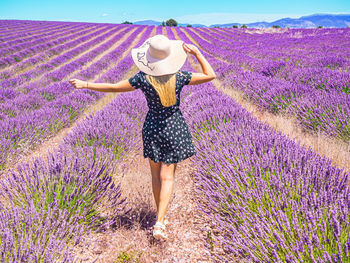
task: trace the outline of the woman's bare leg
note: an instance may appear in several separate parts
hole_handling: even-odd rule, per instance
[[[151,170],[152,178],[152,185],[153,193],[157,209],[158,212],[159,203],[160,187],[161,187],[160,178],[160,168],[161,164],[160,162],[156,163],[154,162],[149,158],[148,157],[149,161]]]
[[[157,221],[164,223],[164,217],[167,211],[168,205],[170,201],[173,190],[174,182],[174,176],[177,163],[168,164],[166,163],[161,162],[160,173],[160,183],[161,187],[160,188],[159,203],[158,208]]]

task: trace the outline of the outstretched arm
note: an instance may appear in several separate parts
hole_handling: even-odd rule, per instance
[[[189,85],[194,85],[204,83],[212,80],[216,78],[216,75],[213,69],[209,63],[203,55],[196,46],[189,44],[185,44],[184,42],[183,46],[184,50],[189,53],[195,56],[198,61],[200,64],[202,69],[202,73],[198,72],[196,72],[192,73],[191,81],[187,84]]]
[[[128,80],[129,79],[122,80],[116,83],[97,83],[84,81],[77,79],[72,79],[68,82],[75,86],[73,87],[79,89],[85,88],[101,92],[124,92],[131,91],[135,90],[135,88],[131,86]]]

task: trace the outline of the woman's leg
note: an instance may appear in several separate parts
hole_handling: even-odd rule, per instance
[[[160,183],[161,187],[160,188],[159,203],[158,210],[157,221],[164,223],[164,217],[166,213],[171,197],[173,189],[174,183],[174,176],[177,163],[168,164],[166,163],[161,162],[160,173]]]
[[[151,170],[152,178],[152,185],[153,193],[155,201],[157,208],[157,212],[159,208],[159,199],[161,183],[160,182],[160,168],[161,164],[160,162],[156,163],[154,162],[149,158],[148,157],[149,161]]]

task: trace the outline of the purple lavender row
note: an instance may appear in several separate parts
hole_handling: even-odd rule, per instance
[[[19,21],[20,20],[0,20],[0,24],[2,29],[7,30],[15,30],[26,29],[25,24],[23,20]],[[31,26],[34,27],[35,25],[35,23],[29,23],[33,25]],[[26,23],[28,23],[27,21]]]
[[[16,37],[16,35],[10,36],[12,37],[1,38],[0,41],[4,42],[0,49],[0,56],[2,57],[8,54],[28,48],[28,42],[32,45],[35,43],[43,43],[46,35],[46,41],[52,41],[54,37],[59,37],[63,33],[73,29],[78,29],[78,28],[82,29],[85,27],[82,25],[78,25],[72,26],[62,25],[62,26],[55,28],[50,27],[50,28],[43,30],[38,30],[35,35],[20,37]],[[38,39],[42,39],[42,42],[38,42]]]
[[[211,28],[209,29],[203,28],[207,33],[211,34],[211,33],[215,35],[216,38],[220,39],[224,39],[231,40],[232,43],[232,29],[226,30],[225,30],[226,32],[223,31],[216,28]]]
[[[186,43],[194,44],[187,36],[185,33],[178,28],[175,28],[175,30],[180,39],[184,41]],[[209,53],[207,51],[203,50],[201,50],[202,54],[206,56],[206,57],[209,62],[209,59],[214,58],[216,62],[217,59]]]
[[[43,28],[43,25],[47,26],[51,25],[52,27],[57,26],[64,25],[62,24],[69,25],[77,25],[77,24],[94,26],[99,25],[110,25],[110,23],[99,23],[79,22],[75,22],[53,21],[42,21],[22,20],[18,20],[18,26],[13,26],[15,25],[14,20],[10,20],[10,24],[9,22],[7,25],[8,20],[0,20],[0,29],[2,28],[3,31],[7,31],[16,32],[17,30],[18,35],[22,36],[22,33],[26,33],[28,32],[32,33],[31,30]],[[26,26],[31,23],[31,26]],[[24,37],[27,34],[23,34]]]
[[[176,39],[174,34],[171,28],[172,27],[166,26],[165,29],[166,27],[166,32],[168,39],[173,40],[175,40]]]
[[[51,21],[40,22],[36,21],[24,20],[0,20],[0,28],[5,31],[19,31],[20,33],[20,30],[26,31],[27,29],[38,28],[42,27],[44,25],[56,25],[60,23],[61,24],[70,24],[73,22],[59,22],[59,23]]]
[[[244,71],[240,68],[241,64],[225,66],[221,61],[216,61],[210,56],[211,63],[215,64],[217,70],[222,79],[231,86],[237,86],[241,88],[249,98],[255,102],[264,109],[268,109],[273,112],[277,112],[285,109],[290,105],[291,114],[294,107],[294,112],[302,126],[308,130],[316,130],[320,125],[330,136],[338,136],[348,141],[349,136],[347,132],[349,125],[349,98],[347,94],[337,94],[335,91],[328,95],[315,90],[311,90],[305,85],[298,83],[291,83],[283,79],[274,79],[269,77],[281,67],[281,62],[278,62],[261,66],[261,74],[256,74]],[[346,88],[349,84],[349,73],[344,80],[344,74],[325,69],[331,77],[330,79],[336,80],[339,83],[333,83],[334,86]],[[310,75],[315,76],[319,76],[320,70],[316,69]],[[250,75],[250,81],[240,82],[243,76],[246,80],[246,75]],[[325,111],[330,113],[325,119],[324,115]],[[303,99],[292,101],[296,98],[303,97]],[[232,76],[226,75],[232,70]],[[314,98],[319,98],[316,104]],[[207,49],[215,50],[212,46]],[[294,72],[290,69],[285,72]],[[274,88],[267,89],[266,86]],[[325,64],[326,60],[321,60]],[[294,69],[299,70],[295,66]],[[331,31],[326,32],[331,34]]]
[[[74,22],[64,22],[58,21],[60,22],[54,21],[45,21],[27,20],[15,20],[11,19],[11,20],[2,19],[0,22],[3,27],[5,27],[10,30],[14,30],[22,28],[25,29],[24,25],[29,24],[35,25],[52,24],[64,23],[67,24],[76,23]],[[82,22],[77,22],[80,23]],[[86,23],[85,21],[84,23]]]
[[[27,58],[26,56],[22,57],[14,57],[14,58],[10,56],[7,60],[3,58],[1,63],[5,67],[12,65],[12,68],[8,69],[4,68],[4,70],[0,73],[1,81],[11,78],[17,69],[22,70],[26,67],[33,66],[29,63],[33,63],[34,66],[46,60],[54,55],[59,54],[72,46],[76,45],[81,44],[82,39],[86,38],[88,33],[92,37],[97,36],[99,31],[99,33],[104,32],[104,29],[95,30],[91,30],[91,28],[86,29],[75,33],[74,36],[77,36],[72,40],[71,35],[63,37],[58,41],[62,44],[59,44],[56,39],[56,44],[53,42],[48,45],[53,47],[43,50],[37,50],[38,54],[31,56]],[[8,83],[12,86],[11,83],[12,82]]]
[[[142,35],[141,39],[145,39],[145,36],[149,35],[153,29],[153,27],[142,27],[136,26],[137,29],[123,42],[120,45],[97,61],[92,64],[87,68],[78,72],[75,78],[82,79],[90,80],[96,75],[97,75],[103,70],[107,67],[112,66],[114,63],[115,57],[119,55],[119,59],[123,53],[129,48],[132,41],[141,33]],[[114,38],[99,47],[101,51],[111,47],[116,41],[117,37]],[[129,25],[126,30],[120,33],[121,36],[135,28],[135,26],[131,26]],[[140,43],[140,39],[138,43]],[[146,30],[143,32],[141,31]]]
[[[112,176],[116,175],[113,168],[121,165],[122,161],[126,158],[129,152],[141,148],[141,125],[147,111],[147,103],[141,91],[121,94],[108,105],[94,115],[90,115],[76,126],[66,137],[55,153],[50,154],[47,165],[42,159],[36,158],[32,167],[22,164],[18,166],[20,172],[12,172],[10,176],[0,183],[2,196],[11,201],[11,208],[5,207],[0,212],[0,225],[5,231],[5,237],[3,241],[7,245],[0,250],[0,255],[4,255],[2,261],[14,260],[56,262],[60,259],[64,262],[74,262],[74,254],[71,246],[79,244],[80,240],[91,231],[103,231],[110,227],[116,227],[121,213],[126,214],[131,210],[125,211],[126,199],[121,197],[120,184],[116,187]],[[129,54],[119,63],[129,69],[134,62]],[[48,239],[48,243],[36,239],[35,236],[43,236]],[[43,212],[46,206],[50,208],[47,214],[36,212],[36,208]],[[145,34],[138,44],[142,44],[150,35]],[[20,211],[25,215],[11,214],[11,210]],[[116,75],[122,68],[118,66],[114,70]],[[17,234],[19,238],[17,243],[12,240]],[[12,226],[8,223],[13,217],[15,221]],[[29,246],[28,250],[18,249]],[[24,220],[32,217],[36,220]],[[23,224],[26,231],[23,236]],[[103,214],[108,209],[109,215]],[[109,201],[104,202],[104,198]],[[18,244],[23,244],[21,248]]]
[[[80,38],[81,38],[88,34],[92,37],[97,30],[98,29],[92,30],[94,31],[89,30],[83,31],[83,30],[78,33],[73,34],[75,36],[72,40],[71,36],[67,36],[67,39],[61,44],[48,49],[26,59],[22,59],[20,62],[13,64],[10,69],[5,69],[0,72],[0,77],[1,81],[6,80],[4,79],[9,79],[13,76],[15,72],[21,71],[34,66],[41,65],[41,67],[48,66],[47,64],[42,64],[44,62],[49,58],[59,55],[64,52],[82,43]],[[102,29],[99,29],[99,32],[106,32]]]
[[[48,137],[53,135],[62,128],[65,127],[74,121],[80,112],[88,105],[103,95],[98,92],[89,90],[85,91],[79,90],[73,90],[68,83],[62,82],[51,85],[46,91],[49,92],[51,91],[60,94],[66,94],[66,95],[50,100],[39,109],[29,112],[25,112],[17,118],[8,118],[1,122],[0,130],[3,130],[5,137],[1,137],[1,149],[0,154],[1,166],[2,170],[8,158],[15,158],[24,149],[40,143]],[[135,38],[145,27],[140,25],[137,30],[118,48],[108,58],[110,63],[118,60],[120,55],[127,49]],[[118,72],[112,69],[107,72],[97,80],[101,82],[110,81],[115,82],[119,80],[128,69],[123,65],[118,68]],[[154,29],[152,27],[148,27],[140,41],[144,41],[146,36]],[[97,62],[96,67],[101,66]],[[38,96],[34,96],[37,101]]]
[[[202,49],[211,54],[215,54],[215,56],[227,62],[228,63],[233,63],[236,65],[241,65],[244,63],[248,63],[252,61],[255,61],[256,59],[252,57],[246,52],[233,52],[233,48],[238,50],[239,51],[238,47],[237,47],[231,43],[222,42],[222,44],[221,44],[216,45],[216,43],[220,41],[215,40],[214,44],[206,40],[199,36],[191,30],[186,28],[184,28],[187,34],[188,34],[200,45]],[[214,47],[215,51],[213,49]]]
[[[7,30],[1,31],[1,28],[0,31],[0,41],[3,42],[4,46],[8,46],[8,44],[7,43],[12,41],[16,39],[16,38],[23,39],[29,39],[41,34],[41,33],[45,33],[50,30],[52,31],[53,30],[57,28],[59,29],[64,27],[67,28],[73,26],[71,25],[58,25],[52,25],[40,26],[30,27],[28,25],[25,31],[21,30],[10,30],[12,31]],[[16,35],[18,34],[19,36]]]
[[[0,20],[0,26],[1,30],[7,31],[18,30],[18,31],[27,29],[28,27],[23,21],[19,22],[20,23],[14,21],[6,20]],[[37,27],[34,23],[30,23],[31,25],[32,26],[28,28],[31,29]]]
[[[121,29],[124,27],[120,27],[112,28],[108,30],[104,28],[91,32],[91,30],[82,31],[74,35],[80,35],[82,36],[71,41],[71,35],[62,40],[64,44],[59,45],[39,53],[39,54],[15,64],[13,68],[0,73],[3,79],[0,83],[0,87],[4,89],[10,89],[14,91],[15,87],[19,88],[19,85],[26,83],[26,81],[37,77],[70,60],[74,57],[96,45],[100,42],[104,41],[106,36]],[[12,77],[18,68],[22,69],[27,66],[36,66],[36,68],[21,74],[18,74]],[[54,55],[58,55],[53,59],[47,61],[47,57],[51,57]],[[41,63],[42,61],[46,61],[46,63]],[[92,40],[91,38],[96,38]]]
[[[80,32],[83,28],[76,26],[73,28],[68,29],[64,28],[59,31],[55,31],[57,30],[47,32],[35,37],[33,37],[32,41],[27,42],[22,39],[16,39],[8,42],[4,42],[8,44],[0,49],[1,64],[1,68],[11,65],[9,62],[14,60],[17,62],[21,61],[25,58],[29,57],[35,54],[40,51],[44,51],[46,47],[47,48],[52,47],[53,43],[58,44],[60,43],[58,41],[69,34],[70,35]],[[27,44],[30,43],[30,45]]]
[[[0,40],[0,41],[4,40],[1,37],[8,37],[17,35],[21,37],[29,36],[33,34],[37,34],[38,31],[42,30],[46,30],[50,28],[55,29],[53,28],[60,27],[63,25],[61,23],[53,24],[45,24],[45,26],[31,23],[30,22],[28,26],[28,23],[24,23],[22,20],[21,26],[17,27],[6,26],[6,29],[3,20],[0,20]],[[66,24],[66,26],[70,26],[72,25]]]
[[[214,46],[222,47],[234,53],[238,52],[241,53],[249,54],[249,56],[244,58],[250,70],[255,71],[264,68],[263,62],[266,61],[267,67],[274,62],[282,62],[273,60],[285,60],[283,64],[276,64],[280,67],[288,64],[295,67],[295,63],[298,62],[304,66],[320,66],[339,67],[345,70],[349,69],[349,59],[341,57],[346,51],[350,58],[350,51],[346,49],[342,49],[334,43],[334,37],[326,37],[325,44],[333,45],[333,49],[336,49],[336,54],[328,53],[327,57],[323,57],[324,53],[320,47],[319,50],[315,50],[318,43],[314,41],[320,41],[320,36],[314,37],[313,39],[301,40],[302,47],[307,50],[297,50],[297,52],[291,54],[291,50],[295,49],[291,45],[293,41],[290,33],[266,35],[255,35],[248,38],[237,34],[231,36],[238,40],[239,45],[230,42],[218,40],[212,36],[197,29],[196,31],[200,36],[188,29],[189,34],[197,41],[201,41],[200,45],[209,51]],[[339,38],[338,42],[346,40],[348,37],[350,40],[350,35],[337,33],[337,38]],[[211,42],[203,40],[201,36],[203,36]],[[222,49],[218,49],[218,55],[222,53]],[[278,35],[278,41],[275,41]],[[226,59],[230,63],[230,59]],[[289,69],[285,71],[289,73]],[[238,58],[242,61],[241,57]],[[253,63],[259,63],[256,65]],[[225,59],[223,56],[220,57]]]
[[[196,29],[195,32],[199,33],[199,34],[204,36],[205,39],[210,41],[213,44],[217,46],[219,46],[226,49],[230,49],[231,50],[236,48],[237,46],[238,45],[233,42],[232,43],[233,38],[237,38],[237,35],[231,34],[232,35],[225,34],[221,32],[217,32],[217,34],[214,30],[210,29],[206,29],[202,28],[205,30],[202,30]],[[244,41],[243,39],[240,41]]]
[[[200,87],[190,86],[184,87],[183,112],[191,130],[198,153],[192,160],[199,168],[194,171],[195,192],[198,197],[197,208],[205,212],[211,220],[213,232],[208,232],[208,236],[215,233],[216,239],[208,239],[208,250],[213,246],[222,247],[226,254],[213,254],[213,260],[219,262],[230,262],[243,258],[251,262],[322,262],[346,262],[350,260],[350,242],[348,230],[350,226],[350,193],[347,181],[350,174],[332,165],[331,160],[321,156],[288,138],[255,118],[246,110],[231,98],[217,90],[211,83],[204,83]],[[187,62],[184,68],[193,71]]]
[[[53,208],[33,204],[33,200],[30,200],[30,205],[22,207],[20,206],[12,206],[6,209],[0,209],[0,227],[1,231],[0,235],[2,243],[0,247],[0,262],[73,262],[74,254],[65,248],[67,242],[77,243],[82,235],[84,228],[79,225],[76,227],[73,220],[69,220],[66,214],[61,212],[57,206]],[[45,196],[42,196],[42,204],[48,203]],[[45,209],[49,209],[46,213]]]
[[[106,43],[99,46],[85,55],[79,59],[65,65],[55,72],[47,73],[44,80],[39,79],[38,81],[31,83],[25,88],[31,91],[25,94],[21,94],[9,101],[9,103],[3,105],[3,109],[12,110],[13,112],[13,107],[11,107],[11,103],[15,107],[17,105],[21,105],[28,111],[34,107],[30,107],[30,97],[34,97],[37,99],[43,97],[48,100],[55,99],[68,92],[57,88],[57,83],[53,83],[52,85],[48,85],[51,78],[51,83],[53,77],[61,79],[66,78],[70,73],[73,66],[76,68],[79,64],[81,66],[104,50],[112,45],[123,36],[125,32],[121,32],[112,39]],[[84,50],[88,47],[81,47],[81,46],[63,55],[50,62],[56,64],[64,64],[68,58],[73,56],[82,52],[82,48]],[[114,50],[114,56],[124,51],[125,50],[121,47],[119,45],[119,49]],[[104,39],[105,35],[103,35],[100,39],[96,39],[96,42],[86,43],[90,46],[95,44]],[[50,99],[44,96],[43,91],[50,93]],[[100,62],[104,62],[108,58],[104,57],[105,58],[100,59]],[[52,76],[52,74],[56,74],[59,73],[59,76]],[[54,89],[54,94],[50,92],[53,87]],[[28,102],[22,105],[26,100]],[[43,86],[47,86],[43,90]],[[113,64],[113,61],[108,62]],[[129,41],[131,38],[129,36]],[[22,112],[20,110],[18,113]],[[134,36],[136,36],[136,32]],[[52,97],[54,95],[56,96]]]
[[[224,65],[226,71],[227,69],[226,64],[230,64],[230,71],[234,68],[241,69],[241,67],[247,64],[253,63],[256,59],[246,54],[239,52],[239,48],[237,48],[237,52],[232,50],[233,46],[236,49],[232,44],[223,42],[223,44],[216,45],[217,41],[213,41],[214,45],[208,41],[207,41],[200,37],[189,29],[185,29],[186,33],[187,33],[200,45],[206,56],[207,56],[212,60],[217,60],[217,64]],[[189,40],[186,35],[186,40],[190,43],[196,44]],[[185,35],[184,33],[181,33],[181,36]],[[215,54],[215,57],[211,54]]]
[[[118,27],[107,30],[107,31],[103,28],[97,31],[90,32],[91,30],[86,31],[81,37],[68,42],[40,53],[26,60],[24,60],[13,68],[3,72],[0,75],[5,75],[7,78],[0,82],[0,87],[8,90],[2,91],[6,94],[2,95],[4,96],[8,94],[12,100],[11,91],[16,92],[15,88],[20,89],[22,85],[27,83],[27,81],[42,75],[52,70],[57,67],[66,63],[76,56],[79,56],[83,52],[97,46],[99,42],[103,42],[107,36],[122,29],[124,27]],[[28,64],[31,62],[38,67],[24,73],[13,76],[17,67],[21,68],[31,64]],[[57,57],[47,61],[47,58],[54,55]],[[23,93],[27,93],[31,90],[27,88]],[[71,36],[68,36],[65,41],[70,40]],[[46,63],[41,63],[43,61]],[[84,42],[84,44],[80,43]]]
[[[271,36],[264,39],[259,38],[254,40],[261,42],[261,46],[266,46],[269,42],[269,48],[261,50],[254,47],[252,48],[268,59],[256,59],[245,63],[249,68],[250,71],[258,72],[265,76],[277,77],[288,81],[292,81],[298,84],[303,84],[313,88],[319,88],[328,89],[337,88],[339,91],[347,93],[347,88],[350,82],[350,74],[346,72],[341,72],[333,69],[339,68],[345,70],[349,68],[349,60],[340,56],[344,54],[344,50],[338,50],[338,54],[329,53],[325,58],[320,51],[311,51],[312,47],[316,45],[316,43],[309,41],[311,44],[307,42],[302,45],[306,50],[301,55],[299,50],[297,54],[292,54],[293,58],[297,57],[297,60],[289,58],[291,49],[285,44],[285,51],[277,53],[272,49],[276,48],[280,49],[281,43],[273,44],[273,40]],[[333,49],[338,47],[334,43],[334,38],[330,38],[326,44],[333,44]],[[304,60],[299,63],[299,67],[296,67],[295,63],[299,60]],[[289,61],[273,61],[277,58],[280,59],[287,60]],[[214,45],[217,40],[212,38]],[[347,50],[350,58],[350,48]],[[245,43],[245,45],[251,45],[251,43]]]
[[[49,62],[55,64],[55,61],[62,61],[59,64],[63,66],[55,70],[46,73],[43,78],[31,83],[25,88],[31,91],[25,94],[21,93],[10,100],[3,100],[4,102],[0,107],[0,112],[7,112],[8,114],[4,119],[19,117],[23,114],[26,114],[34,110],[37,110],[44,105],[55,99],[57,99],[67,94],[67,90],[57,90],[57,86],[55,82],[62,80],[71,74],[73,68],[79,68],[93,59],[103,51],[109,48],[126,33],[123,31],[114,36],[112,39],[102,45],[97,45],[99,41],[96,42],[86,43],[92,45],[97,46],[95,49],[87,53],[83,56],[69,63],[64,64],[68,58],[73,58],[68,54],[80,54],[79,48],[73,50],[58,57],[53,61]],[[90,75],[97,74],[113,63],[117,56],[121,54],[125,49],[125,43],[124,46],[120,45],[109,55],[106,55],[87,69],[90,73]],[[143,28],[139,28],[129,37],[129,41],[133,39]],[[18,76],[17,80],[20,81],[22,80],[21,76]],[[38,74],[34,69],[32,74]],[[101,41],[104,39],[105,33],[100,40]],[[111,56],[115,59],[110,61]],[[118,31],[118,29],[114,29],[113,31]],[[109,32],[105,34],[111,34]],[[85,47],[79,47],[82,49]]]
[[[201,52],[206,58],[213,68],[220,79],[222,79],[227,72],[231,71],[233,67],[232,65],[227,63],[220,60],[219,60],[211,54],[206,51],[205,49],[201,49]],[[196,44],[189,38],[188,38],[186,34],[178,28],[175,28],[175,30],[180,39],[184,41],[185,43]]]
[[[112,159],[111,153],[102,148],[94,151],[92,147],[87,147],[62,153],[57,152],[49,154],[47,161],[40,158],[34,159],[32,168],[27,162],[18,166],[18,172],[13,172],[0,182],[0,195],[10,201],[8,205],[2,204],[0,210],[0,217],[1,237],[3,246],[0,246],[0,258],[2,262],[75,262],[72,246],[79,244],[83,237],[93,230],[100,231],[105,231],[125,209],[126,199],[121,197],[120,185],[116,186],[113,180],[114,169],[109,163]],[[106,214],[107,208],[112,214]]]
[[[295,63],[307,67],[312,67],[306,69],[313,71],[307,73],[306,76],[327,75],[318,81],[313,80],[316,87],[322,83],[327,84],[327,79],[331,79],[340,82],[330,85],[331,88],[338,87],[342,87],[349,83],[349,73],[341,72],[331,69],[342,69],[345,71],[349,69],[349,65],[350,59],[343,58],[344,52],[348,52],[348,57],[350,58],[350,49],[342,49],[339,43],[350,37],[345,34],[341,40],[342,34],[337,34],[339,41],[334,43],[334,38],[327,37],[326,44],[332,45],[332,50],[336,49],[335,54],[328,52],[325,58],[322,49],[316,50],[317,44],[316,40],[303,40],[302,47],[307,50],[290,54],[293,47],[290,46],[290,34],[278,37],[283,39],[279,41],[274,40],[275,34],[271,36],[255,36],[249,41],[245,41],[241,44],[245,47],[245,53],[250,53],[254,52],[262,58],[248,61],[245,62],[250,71],[258,71],[262,74],[268,76],[272,76],[279,71],[285,80],[296,79],[293,71],[289,79],[283,75],[289,73],[293,70],[297,70],[300,76],[300,70],[305,68],[296,67]],[[212,45],[207,42],[200,43],[209,50],[220,42],[216,39],[211,37]],[[238,52],[241,45],[234,47],[229,43],[221,42],[220,40],[221,45],[225,45],[233,52]],[[199,34],[205,36],[208,40],[211,35],[197,31]],[[305,83],[305,79],[297,78],[297,81]],[[259,46],[264,47],[268,46],[268,48],[258,48]],[[284,51],[280,51],[282,46]],[[321,37],[318,36],[317,42]],[[274,61],[277,59],[283,61]],[[201,38],[193,35],[196,38]],[[257,46],[256,42],[260,43]],[[282,41],[286,43],[281,44]]]
[[[0,67],[3,68],[17,63],[23,60],[28,57],[32,56],[39,52],[43,52],[53,46],[64,43],[72,39],[71,34],[78,35],[76,36],[82,35],[95,30],[90,27],[85,30],[80,31],[79,29],[73,29],[68,32],[66,30],[65,32],[61,34],[59,39],[53,40],[49,38],[50,41],[46,43],[43,43],[39,40],[37,45],[34,45],[28,48],[28,44],[20,44],[20,46],[22,46],[26,48],[26,49],[17,52],[13,54],[9,54],[9,55],[0,59]],[[10,49],[9,51],[5,50],[2,52],[9,53]]]
[[[350,86],[350,73],[324,68],[325,63],[329,63],[335,60],[318,59],[319,67],[301,67],[295,66],[292,62],[274,61],[267,59],[250,59],[247,63],[251,71],[242,69],[242,57],[236,63],[232,63],[228,66],[222,65],[221,61],[217,63],[216,71],[227,87],[235,87],[243,91],[247,97],[255,103],[263,110],[267,110],[274,113],[283,112],[295,115],[301,127],[310,132],[320,131],[345,141],[350,140],[350,132],[348,128],[350,126],[349,103],[343,103],[349,100]],[[212,50],[213,55],[217,53],[215,46],[200,40],[199,36],[191,35],[207,50]]]
[[[161,26],[156,26],[156,34],[163,34],[163,27]]]
[[[294,39],[293,43],[297,48],[300,43],[304,46],[310,44],[310,47],[316,50],[326,50],[325,46],[332,45],[332,51],[338,51],[335,53],[341,52],[342,48],[338,46],[333,46],[334,42],[338,42],[341,41],[346,47],[347,41],[344,37],[348,38],[350,33],[349,29],[290,29],[277,33],[269,34],[271,33],[257,34],[248,34],[248,32],[254,30],[247,29],[243,30],[239,29],[225,29],[226,33],[224,33],[220,30],[212,28],[206,28],[199,30],[195,29],[196,32],[201,32],[205,31],[211,35],[214,33],[215,37],[219,38],[228,37],[245,44],[251,43],[247,46],[254,44],[262,44],[267,45],[268,43],[272,46],[279,47],[283,49],[294,48],[293,46],[281,46],[281,42],[291,38]],[[299,49],[298,51],[306,54],[310,54],[307,49]],[[260,49],[261,54],[268,49]],[[345,51],[346,57],[348,57],[349,52]],[[322,41],[321,45],[314,45],[316,44],[320,44],[320,40]],[[270,51],[265,54],[270,54]],[[231,42],[226,44],[233,44]]]

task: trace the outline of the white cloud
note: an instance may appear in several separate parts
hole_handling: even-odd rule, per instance
[[[203,24],[207,26],[213,24],[236,23],[244,23],[261,22],[265,21],[266,22],[271,22],[283,18],[298,18],[308,14],[267,14],[245,13],[200,13],[202,14],[187,15],[175,17],[174,18],[178,23]]]
[[[102,14],[102,16],[109,16],[107,15],[109,14],[106,13]]]

